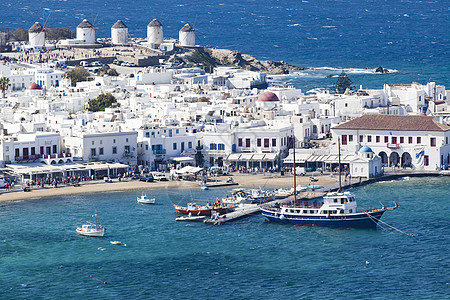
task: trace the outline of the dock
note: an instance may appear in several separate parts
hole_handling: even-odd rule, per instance
[[[203,222],[206,224],[213,225],[220,225],[224,223],[232,221],[248,216],[252,215],[259,214],[260,210],[259,205],[254,205],[247,207],[228,213],[218,216],[213,216],[209,219],[207,219]]]

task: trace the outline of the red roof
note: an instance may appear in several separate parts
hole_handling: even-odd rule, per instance
[[[360,117],[341,124],[332,129],[357,130],[373,130],[396,131],[446,131],[450,130],[450,126],[442,124],[434,120],[433,117],[417,115],[364,115]]]
[[[27,90],[42,90],[42,88],[37,84],[33,82],[34,83],[32,83],[28,86]]]
[[[272,93],[273,92],[266,91],[259,96],[257,101],[260,102],[268,102],[279,101],[279,99],[276,94]]]

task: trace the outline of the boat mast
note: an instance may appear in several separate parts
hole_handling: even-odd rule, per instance
[[[341,192],[341,164],[340,147],[340,139],[338,136],[338,161],[339,177],[339,187],[338,192]]]
[[[296,188],[296,173],[295,156],[295,136],[294,134],[292,138],[293,140],[293,166],[294,186],[294,206],[296,206],[297,202],[296,193],[297,195]]]

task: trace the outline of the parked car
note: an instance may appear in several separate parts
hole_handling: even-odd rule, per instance
[[[168,181],[167,176],[166,178],[165,174],[158,172],[152,172],[152,177],[153,175],[154,180],[159,181]]]
[[[154,178],[152,174],[147,174],[149,175],[142,176],[138,179],[140,179],[140,181],[149,182],[153,182],[154,180]]]

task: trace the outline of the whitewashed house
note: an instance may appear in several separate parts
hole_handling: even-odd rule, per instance
[[[376,177],[382,175],[382,167],[381,158],[373,153],[372,149],[367,146],[363,146],[358,152],[358,156],[354,159],[350,161],[350,173],[352,177],[356,177],[371,178]]]

